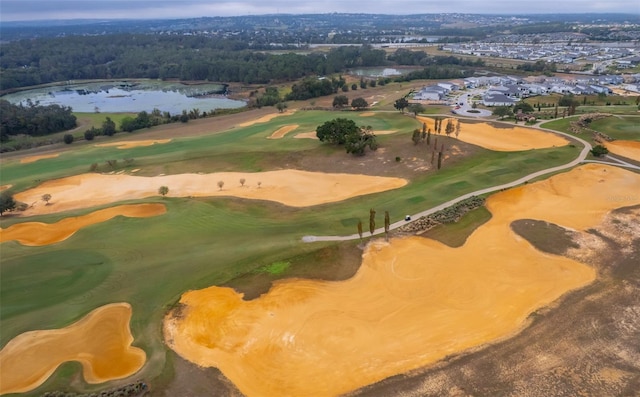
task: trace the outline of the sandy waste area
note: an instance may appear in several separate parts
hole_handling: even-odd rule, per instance
[[[59,152],[54,154],[49,154],[41,155],[29,156],[21,159],[19,163],[25,164],[35,162],[39,160],[44,159],[55,158],[59,156]]]
[[[556,147],[569,145],[569,141],[552,133],[534,129],[517,126],[509,128],[496,128],[487,123],[469,123],[461,122],[461,130],[457,139],[472,144],[488,149],[496,151],[518,151]],[[434,131],[434,120],[430,118],[417,116],[417,120],[427,124],[427,127]],[[444,135],[444,130],[449,119],[444,119],[441,130]],[[452,119],[455,127],[456,123],[456,119]],[[454,133],[451,137],[455,137]]]
[[[66,218],[54,223],[50,224],[39,222],[26,222],[13,225],[5,229],[0,229],[0,242],[15,240],[23,245],[30,246],[42,246],[57,243],[65,240],[73,235],[82,228],[95,224],[107,221],[117,216],[121,216],[141,218],[154,216],[166,213],[166,207],[161,204],[136,204],[134,205],[123,205],[96,211],[86,215],[76,217]]]
[[[290,125],[284,126],[273,132],[268,138],[269,139],[280,139],[284,137],[285,135],[299,127],[299,125],[295,124],[294,125]]]
[[[354,197],[399,188],[407,184],[406,179],[349,174],[334,174],[293,170],[280,170],[257,173],[240,173],[184,174],[147,177],[122,174],[103,174],[89,173],[45,182],[36,187],[14,195],[17,201],[33,204],[30,208],[21,213],[26,216],[58,212],[107,204],[124,200],[139,199],[159,195],[158,190],[162,185],[169,188],[168,197],[232,196],[253,199],[275,201],[291,207],[303,207],[345,200]],[[47,206],[40,198],[45,194],[49,194],[53,197]],[[218,188],[218,181],[225,182],[222,190]],[[245,182],[243,187],[239,181],[244,178]]]
[[[147,354],[141,349],[131,346],[133,339],[129,327],[132,311],[131,306],[127,303],[116,303],[103,306],[93,311],[77,322],[63,329],[31,331],[22,334],[11,340],[0,352],[0,394],[25,392],[34,389],[46,381],[59,365],[68,361],[79,361],[83,368],[83,375],[86,382],[94,384],[127,377],[137,372],[145,363]]]
[[[94,145],[97,147],[111,147],[115,146],[119,149],[128,149],[138,147],[151,146],[157,144],[162,144],[169,143],[172,139],[160,139],[156,140],[148,140],[128,141],[124,141],[108,143],[98,144]]]
[[[633,160],[640,161],[640,141],[615,140],[611,142],[607,142],[604,144],[609,151],[614,154]]]
[[[166,343],[184,358],[204,367],[217,367],[247,396],[333,396],[353,390],[391,376],[431,364],[447,356],[513,335],[526,326],[528,315],[569,291],[590,284],[597,277],[593,268],[564,257],[541,253],[509,228],[511,221],[524,218],[545,220],[573,229],[584,230],[597,225],[610,209],[639,203],[640,175],[614,167],[586,165],[543,181],[498,193],[488,198],[487,205],[494,217],[473,233],[461,248],[451,248],[431,239],[415,237],[393,239],[388,243],[381,239],[369,244],[363,255],[362,266],[353,278],[340,282],[333,282],[292,279],[277,282],[269,292],[254,300],[243,301],[242,296],[229,288],[213,287],[183,293],[179,310],[166,316],[164,326]],[[611,199],[611,192],[629,197],[626,203]]]

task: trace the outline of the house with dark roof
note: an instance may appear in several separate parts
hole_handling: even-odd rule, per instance
[[[485,106],[491,107],[496,106],[511,106],[513,105],[518,101],[515,99],[507,96],[501,93],[491,92],[487,92],[483,97],[482,103]]]

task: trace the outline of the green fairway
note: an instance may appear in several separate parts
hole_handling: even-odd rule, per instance
[[[626,140],[640,140],[640,116],[612,116],[593,121],[589,126],[590,129],[603,133],[615,139]],[[570,122],[578,120],[578,116],[567,118],[559,119],[548,122],[542,124],[541,127],[569,133],[594,143],[592,134],[588,132],[577,134],[572,132]]]
[[[2,242],[2,265],[0,272],[2,333],[0,339],[3,346],[12,338],[28,330],[58,328],[72,323],[99,306],[113,302],[130,302],[133,308],[132,329],[136,344],[147,352],[149,361],[138,377],[150,380],[171,377],[172,370],[165,360],[166,348],[162,339],[161,324],[164,313],[185,291],[229,283],[242,286],[246,277],[264,277],[267,282],[278,277],[314,275],[320,278],[329,263],[340,263],[330,243],[304,244],[300,239],[305,235],[340,235],[356,233],[357,220],[367,222],[370,208],[376,209],[378,226],[382,225],[384,211],[389,211],[393,222],[466,193],[511,181],[535,171],[566,163],[578,155],[580,148],[565,147],[517,152],[497,152],[479,149],[471,156],[445,166],[438,172],[417,173],[404,188],[308,208],[293,208],[270,202],[228,198],[151,198],[143,201],[166,204],[166,214],[148,218],[119,217],[81,230],[64,242],[42,247],[27,247],[14,242]],[[12,184],[14,193],[46,180],[87,172],[92,163],[104,164],[108,159],[119,159],[119,169],[141,168],[139,175],[173,174],[191,172],[241,171],[249,173],[284,168],[289,156],[320,156],[326,154],[345,156],[357,163],[359,159],[315,140],[293,138],[297,133],[312,131],[321,123],[338,116],[355,120],[358,125],[370,125],[375,130],[411,131],[420,125],[413,119],[395,112],[380,113],[373,117],[363,117],[355,112],[300,111],[292,115],[218,134],[182,138],[175,136],[169,143],[123,150],[112,147],[80,146],[57,157],[22,165],[15,159],[3,160],[0,184]],[[486,220],[486,214],[476,211],[451,227],[452,232],[437,232],[442,236],[470,231]],[[49,384],[64,384],[76,376],[71,365],[56,371],[55,377],[31,395],[40,395]],[[96,208],[51,215],[32,217],[28,220],[51,223],[66,217],[87,214]],[[265,139],[280,127],[294,124],[300,125],[281,140]],[[413,144],[406,136],[380,136],[381,147],[390,142]],[[2,227],[27,220],[16,217],[4,217],[0,222]],[[353,242],[342,247],[353,259],[358,251]],[[134,160],[125,165],[124,158]]]

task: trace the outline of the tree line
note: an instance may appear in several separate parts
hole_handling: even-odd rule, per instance
[[[413,52],[399,49],[399,53],[387,55],[385,51],[367,45],[334,48],[327,53],[296,54],[292,52],[284,54],[273,54],[256,51],[247,44],[231,39],[190,36],[130,34],[114,34],[95,36],[76,36],[23,40],[0,44],[0,71],[3,77],[0,81],[0,91],[60,81],[90,79],[148,78],[156,79],[203,80],[225,82],[240,82],[250,84],[264,84],[282,81],[289,81],[312,75],[328,75],[341,72],[351,68],[397,64],[404,65],[418,65],[428,67],[430,71],[425,77],[413,77],[409,78],[445,78],[462,77],[460,73],[445,73],[452,66],[481,66],[482,60],[469,61],[451,56],[443,57],[432,57],[423,52]]]
[[[72,108],[58,105],[50,105],[44,106],[28,101],[26,105],[15,105],[5,100],[0,99],[0,141],[5,142],[9,140],[11,135],[19,135],[42,136],[57,132],[68,130],[76,127],[77,123],[76,116],[72,114]]]

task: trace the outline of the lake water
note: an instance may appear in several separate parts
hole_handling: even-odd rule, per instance
[[[407,74],[411,72],[416,70],[420,70],[422,68],[400,68],[402,69],[394,68],[359,68],[357,69],[352,69],[349,74],[366,77],[392,77]]]
[[[216,109],[240,108],[246,106],[245,102],[226,98],[223,94],[225,86],[218,84],[187,85],[179,83],[153,82],[103,82],[97,83],[68,85],[35,89],[6,95],[1,98],[15,104],[27,104],[27,99],[45,105],[57,104],[63,106],[70,106],[74,112],[94,112],[109,113],[151,111],[155,108],[175,114],[196,108],[202,111],[210,111]]]

